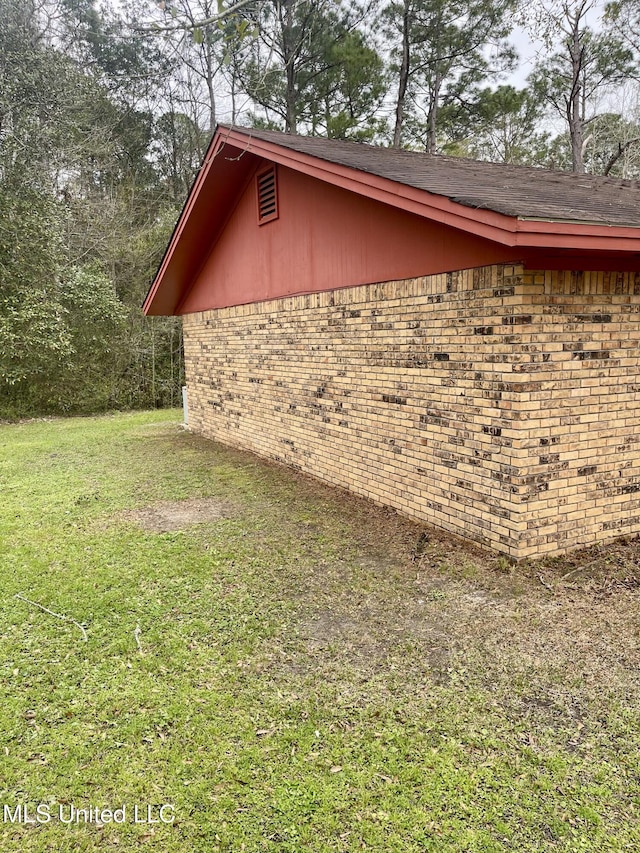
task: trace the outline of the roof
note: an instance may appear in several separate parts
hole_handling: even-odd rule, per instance
[[[173,233],[158,272],[142,307],[146,314],[171,314],[179,312],[181,301],[222,231],[245,186],[259,164],[270,161],[397,209],[517,251],[520,260],[534,269],[536,263],[548,263],[552,252],[567,269],[623,269],[640,270],[640,186],[638,182],[442,156],[374,146],[366,144],[284,134],[279,132],[218,125]]]
[[[281,132],[235,128],[236,132],[323,160],[388,179],[401,184],[442,196],[467,207],[490,210],[512,217],[549,221],[574,222],[640,227],[640,183],[621,179],[443,156],[345,141],[285,134]],[[220,125],[224,129],[233,130],[230,126]]]

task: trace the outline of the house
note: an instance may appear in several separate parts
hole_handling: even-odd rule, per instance
[[[190,426],[195,432],[276,460],[516,558],[558,553],[640,530],[640,188],[635,182],[474,161],[219,125],[143,308],[147,314],[183,315]]]

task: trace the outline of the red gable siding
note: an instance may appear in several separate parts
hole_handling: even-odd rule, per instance
[[[278,170],[279,219],[260,226],[257,221],[255,181],[250,181],[217,241],[177,310],[181,314],[246,303],[277,297],[389,280],[396,280],[520,259],[523,253],[522,249],[506,247],[411,214],[281,166]]]

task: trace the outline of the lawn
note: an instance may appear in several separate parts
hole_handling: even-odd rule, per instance
[[[0,425],[0,811],[0,851],[32,851],[273,851],[636,851],[640,849],[640,545],[634,540],[556,560],[517,566],[265,461],[193,436],[180,427],[178,411]]]

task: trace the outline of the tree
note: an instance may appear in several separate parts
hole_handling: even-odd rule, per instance
[[[305,90],[306,114],[310,132],[314,135],[324,135],[330,138],[349,138],[367,142],[384,132],[386,122],[378,116],[386,90],[386,76],[383,62],[376,50],[369,45],[363,33],[357,30],[347,32],[327,46],[326,56],[320,59],[327,65],[315,76],[311,76]]]
[[[635,121],[631,121],[616,113],[602,113],[594,118],[589,127],[589,133],[584,149],[584,160],[585,172],[593,174],[610,175],[626,179],[638,179],[640,175],[640,125]],[[563,142],[570,162],[570,140],[567,133],[557,141],[557,148],[559,152]]]
[[[636,69],[632,52],[615,34],[608,32],[595,33],[587,24],[586,18],[593,5],[592,0],[579,0],[575,3],[564,2],[558,9],[550,8],[548,14],[562,34],[562,48],[548,59],[537,66],[532,79],[537,91],[566,122],[571,145],[572,169],[576,172],[585,172],[585,149],[588,142],[587,129],[597,116],[597,97],[614,85],[622,82]]]
[[[630,47],[636,57],[640,54],[640,4],[635,0],[614,0],[606,5],[604,22],[608,29],[617,36],[620,41]]]
[[[244,89],[263,112],[255,118],[271,126],[281,127],[291,134],[304,127],[312,132],[322,131],[333,136],[371,136],[376,130],[375,114],[384,93],[383,65],[375,50],[367,41],[365,34],[358,30],[368,11],[334,0],[261,0],[245,8],[250,31],[254,29],[258,34],[256,39],[247,38],[238,43],[235,58],[237,73]]]
[[[161,256],[171,227],[161,213],[169,204],[172,220],[177,213],[167,184],[153,160],[152,138],[156,123],[136,93],[143,91],[138,79],[129,90],[112,54],[109,75],[105,71],[104,57],[92,62],[93,49],[76,42],[77,57],[64,48],[64,35],[73,26],[68,7],[82,12],[81,4],[68,2],[62,18],[58,6],[13,0],[0,0],[0,371],[2,416],[48,411],[93,411],[112,406],[162,404],[175,400],[181,377],[180,341],[174,320],[151,323],[140,315],[140,302]],[[142,231],[148,235],[144,242],[145,263],[125,251]],[[153,347],[147,347],[145,334],[153,332]]]
[[[60,139],[59,119],[64,109],[71,71],[66,63],[44,45],[37,25],[34,3],[0,0],[0,372],[4,386],[12,386],[30,377],[41,375],[68,355],[71,347],[58,291],[64,256],[62,240],[63,218],[54,198],[51,168]]]
[[[516,4],[509,0],[392,0],[383,13],[385,29],[394,61],[393,69],[397,76],[393,141],[394,147],[400,147],[405,141],[408,119],[411,123],[413,142],[418,142],[429,152],[434,153],[437,148],[438,115],[441,108],[456,104],[462,109],[479,85],[490,76],[512,67],[516,56],[505,40],[512,27],[508,14]],[[494,50],[491,56],[488,51],[490,47]]]
[[[217,12],[220,7],[216,0],[173,0],[173,2],[157,4],[166,22],[164,27],[158,26],[155,32],[162,33],[165,45],[172,52],[176,65],[171,88],[171,101],[177,105],[178,109],[189,114],[192,120],[207,129],[210,135],[215,128],[217,119],[216,104],[218,83],[224,60],[224,51],[221,46],[224,26]]]
[[[442,126],[444,138],[450,140],[442,146],[445,153],[461,154],[479,159],[526,165],[542,165],[548,162],[550,133],[539,130],[543,116],[544,106],[533,90],[526,88],[518,90],[508,84],[492,89],[486,88],[478,92],[473,102],[461,110],[455,105],[442,110]]]
[[[4,397],[11,387],[51,374],[70,356],[72,348],[60,295],[60,276],[63,259],[61,236],[61,221],[55,206],[47,195],[20,182],[16,183],[5,175],[0,186],[0,373]]]
[[[199,168],[209,135],[204,131],[185,113],[171,109],[156,118],[152,146],[157,171],[161,180],[169,190],[173,202],[177,210],[182,206]]]

